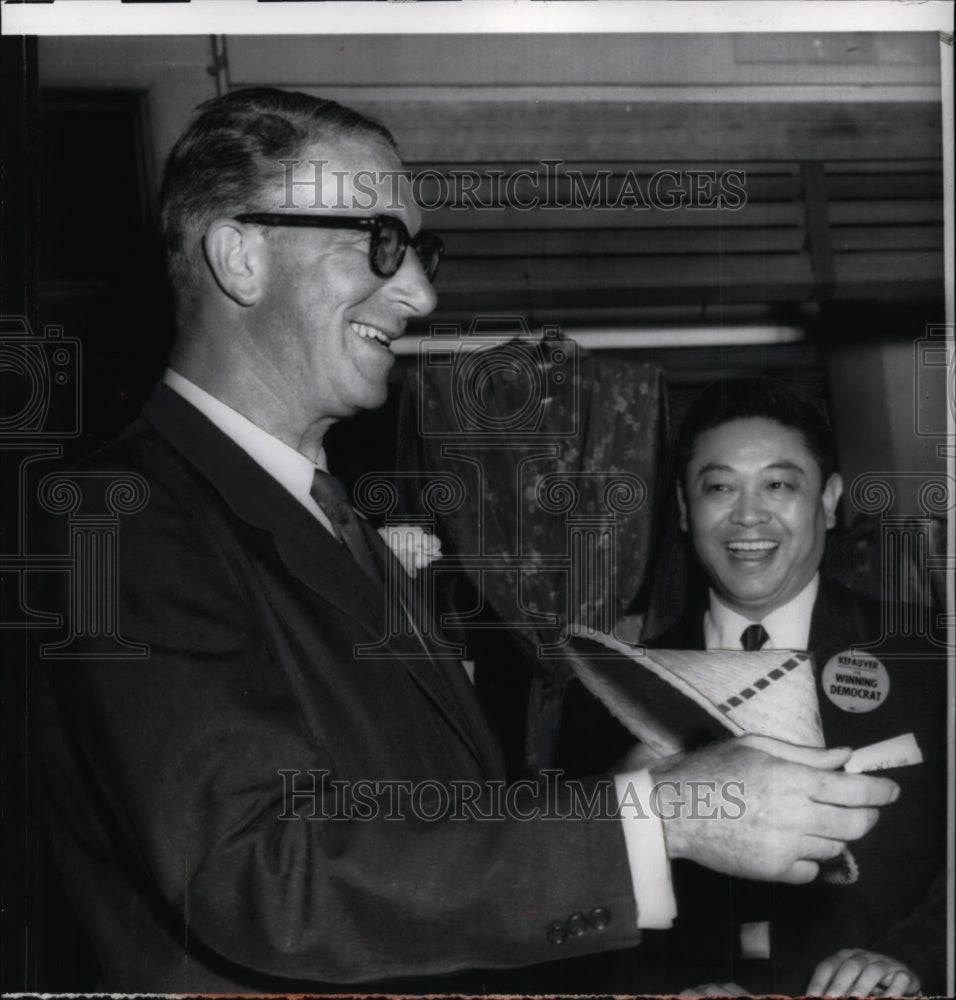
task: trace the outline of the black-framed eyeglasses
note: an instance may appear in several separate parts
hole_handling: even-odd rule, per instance
[[[401,268],[408,245],[412,246],[429,281],[434,281],[444,250],[444,244],[437,234],[422,230],[412,237],[403,222],[395,217],[381,214],[370,217],[327,216],[289,213],[268,213],[256,212],[240,214],[235,217],[238,222],[267,226],[366,230],[370,233],[369,264],[374,275],[383,278],[391,278]]]

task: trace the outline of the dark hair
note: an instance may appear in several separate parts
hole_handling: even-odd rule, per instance
[[[676,445],[674,470],[678,479],[686,486],[686,473],[698,439],[705,431],[739,419],[763,418],[799,432],[821,471],[821,484],[825,484],[831,474],[837,470],[832,428],[822,404],[779,382],[769,379],[741,379],[713,383],[692,403],[682,422]]]
[[[358,135],[383,143],[397,154],[394,138],[383,125],[331,100],[323,100],[298,92],[264,88],[233,91],[199,105],[195,118],[173,148],[166,165],[160,195],[160,222],[172,285],[178,291],[194,287],[202,237],[213,218],[258,209],[256,201],[266,187],[281,177],[279,160],[296,158],[308,147],[335,136]]]

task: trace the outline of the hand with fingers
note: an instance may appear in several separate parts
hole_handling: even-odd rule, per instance
[[[900,996],[913,995],[919,991],[921,984],[919,977],[903,963],[880,953],[859,949],[842,949],[819,963],[806,989],[807,994],[822,996]]]
[[[796,746],[760,736],[746,735],[690,753],[666,758],[651,766],[669,855],[673,858],[685,858],[726,874],[757,880],[805,883],[815,879],[821,862],[838,856],[848,842],[864,836],[879,819],[879,808],[896,800],[900,788],[891,780],[870,775],[836,772],[850,756],[850,749],[820,749]],[[701,787],[714,788],[726,806],[709,814],[699,810]]]

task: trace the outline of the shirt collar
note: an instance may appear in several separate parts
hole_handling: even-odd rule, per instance
[[[247,418],[169,367],[164,373],[163,382],[192,405],[241,448],[266,472],[282,486],[331,531],[331,526],[326,517],[311,497],[310,492],[315,467],[327,472],[326,456],[323,449],[315,462],[255,424]]]
[[[819,585],[819,574],[816,574],[802,591],[786,604],[770,612],[760,621],[770,637],[762,649],[792,650],[807,650],[809,643],[809,634],[813,609]],[[704,616],[704,634],[706,649],[742,649],[741,636],[744,630],[755,622],[728,608],[711,589],[709,595],[709,606]]]

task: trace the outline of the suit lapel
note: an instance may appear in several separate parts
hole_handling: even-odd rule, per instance
[[[814,606],[811,622],[809,645],[820,670],[832,655],[847,649],[854,644],[870,641],[878,631],[880,622],[871,609],[867,609],[867,602],[853,594],[845,588],[821,577],[820,589]]]
[[[240,520],[270,534],[281,561],[300,582],[354,620],[365,633],[383,640],[381,656],[398,659],[425,693],[446,716],[480,762],[489,764],[478,748],[494,745],[472,691],[462,692],[458,674],[468,684],[460,663],[446,658],[427,642],[424,652],[415,636],[387,635],[383,593],[336,539],[315,520],[304,507],[271,477],[234,442],[177,393],[160,384],[142,414],[164,438],[209,481]],[[373,554],[386,574],[405,573],[371,526],[363,522]]]
[[[302,582],[370,631],[378,627],[375,614],[377,591],[357,566],[356,572],[342,571],[341,543],[321,527],[302,505],[274,480],[237,445],[190,404],[161,383],[142,414],[215,488],[236,516],[246,523],[273,536],[275,547],[286,566]],[[330,566],[336,566],[336,572],[328,572]]]
[[[427,606],[422,614],[416,609],[417,601],[404,600],[403,612],[415,635],[399,637],[410,647],[403,661],[406,669],[423,689],[451,719],[458,720],[460,732],[477,758],[493,772],[503,768],[497,749],[497,743],[488,726],[486,718],[459,658],[448,654],[437,641],[437,623]],[[415,586],[397,558],[372,526],[360,518],[373,559],[382,572],[383,579],[393,595],[407,595]],[[479,746],[496,747],[494,757],[482,757]]]

